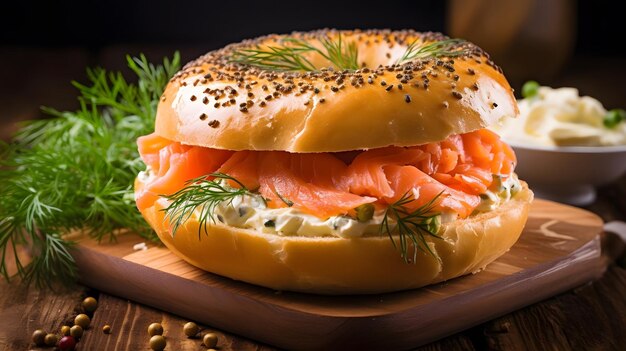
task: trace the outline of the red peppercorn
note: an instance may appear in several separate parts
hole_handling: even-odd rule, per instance
[[[58,348],[62,351],[72,351],[75,349],[76,343],[75,338],[71,336],[65,336],[60,339],[60,340],[58,344]]]

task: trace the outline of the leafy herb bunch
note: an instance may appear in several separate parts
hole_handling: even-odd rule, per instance
[[[8,281],[9,277],[8,267],[9,253],[13,251],[18,274],[26,282],[34,282],[39,286],[50,286],[53,281],[70,282],[76,278],[76,266],[69,251],[73,243],[62,234],[81,230],[97,240],[113,239],[120,230],[131,230],[150,240],[157,239],[135,207],[132,184],[137,173],[145,168],[139,157],[136,145],[136,137],[153,132],[156,108],[160,97],[169,79],[180,67],[180,59],[177,52],[171,60],[166,58],[162,65],[154,66],[142,54],[137,58],[127,57],[129,67],[137,76],[137,83],[129,83],[120,72],[108,72],[100,68],[87,70],[89,85],[72,82],[79,92],[80,109],[74,112],[61,112],[48,108],[42,109],[53,118],[28,122],[18,131],[11,144],[1,144],[0,169],[0,271]],[[19,245],[31,246],[33,259],[29,266],[22,263],[17,255]]]

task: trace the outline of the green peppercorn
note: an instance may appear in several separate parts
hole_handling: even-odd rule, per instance
[[[150,343],[149,341],[150,347],[151,349],[157,351],[163,351],[166,346],[166,342],[165,338],[161,335],[155,335],[150,338]]]
[[[88,297],[83,300],[82,305],[84,311],[91,313],[95,311],[97,309],[98,303],[96,299],[92,297]]]
[[[84,329],[79,325],[75,325],[70,328],[70,336],[74,337],[76,339],[80,339],[82,336],[84,332]]]
[[[218,342],[218,337],[216,334],[212,333],[208,333],[204,335],[203,340],[203,344],[208,348],[215,348]]]
[[[159,323],[153,323],[149,325],[148,329],[148,333],[150,336],[161,335],[163,334],[163,328],[161,324]]]
[[[111,326],[109,325],[104,325],[102,329],[104,334],[110,334],[111,332]]]
[[[534,81],[530,80],[532,81],[528,81],[523,85],[522,90],[522,97],[525,98],[530,98],[537,95],[540,86],[538,82]]]
[[[84,329],[87,329],[89,326],[90,322],[90,318],[85,314],[80,314],[76,316],[74,321],[75,325],[81,326],[83,330]]]
[[[68,326],[62,326],[61,329],[61,334],[62,336],[66,336],[70,335],[70,327]]]
[[[34,331],[32,337],[33,342],[38,346],[43,346],[45,343],[46,332],[40,329],[38,329]]]
[[[49,334],[46,335],[44,339],[44,344],[47,346],[53,346],[57,344],[58,339],[57,335],[49,333]]]
[[[199,329],[199,328],[196,323],[192,322],[189,322],[185,324],[183,328],[184,334],[188,337],[193,337],[198,333]]]
[[[375,209],[374,205],[370,203],[368,203],[359,206],[355,208],[357,220],[360,222],[366,222],[373,218],[374,213]]]

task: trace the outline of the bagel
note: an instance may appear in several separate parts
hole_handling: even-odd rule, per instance
[[[158,105],[154,133],[138,140],[140,154],[148,169],[138,175],[135,186],[136,206],[169,250],[195,266],[219,275],[274,289],[322,294],[371,294],[416,288],[479,271],[506,251],[518,240],[526,221],[533,191],[513,173],[516,161],[513,150],[485,127],[519,113],[516,101],[500,68],[478,46],[435,33],[378,30],[360,31],[319,30],[313,32],[263,36],[213,51],[188,64],[169,81]]]
[[[380,235],[351,239],[331,237],[282,236],[260,233],[253,230],[231,227],[218,223],[214,224],[204,237],[198,238],[199,221],[196,212],[178,233],[173,236],[162,211],[167,205],[167,201],[161,199],[152,206],[142,211],[144,217],[156,232],[163,243],[174,253],[196,267],[216,274],[278,290],[283,290],[322,294],[368,294],[389,292],[417,288],[467,274],[477,272],[506,252],[518,239],[526,222],[533,195],[525,183],[523,189],[515,197],[496,210],[442,225],[440,234],[443,240],[428,238],[428,243],[437,256],[422,252],[418,253],[415,263],[408,264],[401,260],[387,237]],[[139,180],[136,185],[139,189],[144,185]]]
[[[212,148],[234,150],[282,150],[292,152],[333,152],[377,148],[391,145],[410,146],[439,141],[451,135],[464,133],[491,125],[504,116],[517,116],[518,108],[512,90],[501,71],[480,48],[464,41],[465,53],[461,56],[413,61],[394,66],[409,44],[418,41],[427,44],[447,39],[440,34],[405,31],[336,31],[332,30],[293,34],[289,36],[272,35],[245,41],[211,52],[188,64],[168,84],[157,111],[156,132],[165,138],[184,143]],[[307,40],[318,46],[321,37],[337,38],[341,35],[343,41],[356,43],[362,68],[354,71],[324,69],[311,72],[276,72],[229,62],[235,52],[258,47],[275,47],[286,37]],[[309,54],[309,60],[320,68],[328,64],[319,55]]]

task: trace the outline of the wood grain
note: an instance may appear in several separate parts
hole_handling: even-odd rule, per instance
[[[243,338],[211,328],[203,327],[196,338],[187,338],[183,332],[183,325],[189,320],[126,300],[100,293],[99,306],[92,321],[93,329],[80,343],[81,348],[85,350],[120,350],[131,351],[149,348],[149,337],[147,333],[148,325],[155,322],[162,323],[169,350],[201,350],[202,336],[206,333],[212,332],[218,334],[218,346],[220,350],[273,350],[273,348],[258,344]],[[106,323],[112,327],[112,334],[105,334],[100,330]]]
[[[626,342],[626,300],[626,269],[612,264],[601,279],[561,295],[549,299],[415,350],[423,351],[504,350],[510,351],[537,349],[546,350],[622,350]],[[47,348],[36,348],[30,341],[30,335],[34,329],[59,330],[61,326],[78,312],[80,301],[88,294],[99,299],[99,307],[93,316],[92,327],[80,342],[78,350],[126,350],[122,346],[136,346],[138,350],[145,349],[146,337],[145,330],[151,322],[161,320],[168,328],[168,350],[174,350],[173,345],[184,351],[201,349],[196,342],[191,342],[171,327],[183,323],[185,319],[132,302],[105,294],[91,291],[84,287],[77,287],[70,291],[52,292],[0,282],[0,350],[51,350]],[[276,348],[259,344],[236,335],[221,332],[215,329],[207,328],[220,334],[220,350],[269,351]],[[127,320],[136,321],[131,333],[127,331],[128,325],[118,325],[112,320],[123,320],[128,313]],[[113,326],[112,335],[105,335],[99,330],[105,322]],[[564,336],[555,338],[554,334]]]
[[[81,299],[85,295],[86,289],[81,287],[61,293],[49,291],[48,289],[38,289],[21,285],[18,282],[10,285],[2,280],[0,287],[0,350],[26,350],[33,345],[29,337],[35,329],[42,329],[48,332],[58,332],[61,326],[67,324],[76,315]]]
[[[421,289],[390,294],[334,297],[273,291],[209,274],[189,265],[161,247],[151,247],[147,250],[133,252],[132,245],[138,242],[138,237],[122,236],[117,244],[99,245],[89,240],[81,241],[75,256],[81,270],[81,277],[86,284],[115,295],[127,297],[177,314],[279,346],[299,349],[375,347],[404,348],[426,343],[519,308],[599,277],[604,270],[598,235],[601,230],[601,221],[597,216],[576,208],[538,200],[533,206],[528,224],[522,237],[512,250],[480,273]]]
[[[626,343],[624,328],[626,324],[626,300],[623,295],[626,291],[626,270],[617,266],[611,266],[601,280],[578,288],[571,292],[561,295],[485,324],[485,342],[489,349],[496,350],[623,350]],[[507,333],[487,332],[494,326],[505,324],[510,326]]]

